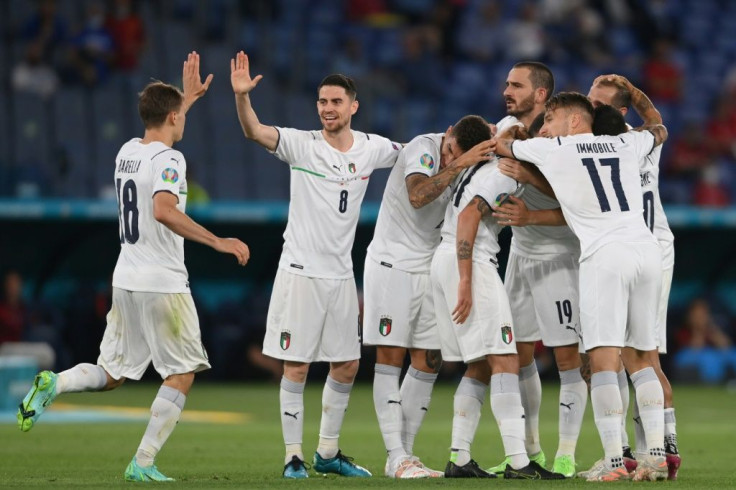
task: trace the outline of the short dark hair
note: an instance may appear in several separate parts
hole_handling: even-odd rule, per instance
[[[592,127],[593,134],[597,136],[604,135],[609,135],[614,136],[626,132],[627,128],[624,118],[620,111],[611,105],[600,105],[594,109],[594,115]]]
[[[530,137],[536,137],[544,124],[544,112],[538,114],[529,126],[528,131]]]
[[[145,128],[148,129],[159,127],[164,124],[169,113],[179,111],[183,102],[183,93],[175,86],[158,81],[155,81],[148,84],[139,95],[138,111]]]
[[[631,105],[632,99],[631,92],[625,87],[621,86],[610,80],[602,79],[596,84],[605,87],[611,87],[615,89],[614,95],[611,101],[611,105],[615,108],[618,109],[626,107],[627,108]]]
[[[468,151],[476,145],[484,141],[488,140],[492,137],[490,127],[485,119],[477,115],[467,115],[460,119],[452,128],[451,134],[456,140],[458,147],[464,152]]]
[[[325,77],[317,87],[319,97],[319,92],[323,86],[338,86],[344,88],[348,96],[353,100],[355,100],[357,96],[357,91],[355,83],[350,77],[342,74],[332,74]]]
[[[545,109],[548,111],[552,111],[561,108],[571,109],[572,108],[576,108],[580,110],[589,117],[589,122],[592,124],[594,117],[594,109],[592,104],[586,96],[577,92],[559,92],[549,99],[545,104]]]
[[[547,101],[552,96],[555,86],[554,77],[552,71],[544,63],[533,61],[523,61],[515,64],[512,68],[526,68],[530,70],[530,79],[534,89],[542,88],[546,89],[547,95]]]

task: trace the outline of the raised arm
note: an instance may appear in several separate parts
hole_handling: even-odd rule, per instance
[[[177,208],[178,198],[169,192],[158,192],[153,196],[154,212],[154,218],[175,233],[186,239],[207,245],[220,252],[234,255],[240,265],[246,265],[249,259],[249,247],[238,239],[230,238],[222,238],[218,237],[197,223]]]
[[[478,144],[453,161],[435,175],[431,177],[421,174],[413,174],[406,177],[406,183],[410,201],[413,207],[418,209],[435,200],[450,185],[463,169],[467,168],[489,158],[491,139]]]
[[[246,137],[256,142],[270,151],[275,151],[279,140],[278,130],[274,127],[261,124],[251,104],[249,92],[253,90],[262,78],[261,74],[252,79],[250,75],[248,56],[241,50],[230,63],[231,67],[231,83],[235,96],[237,112],[240,123]]]
[[[654,135],[655,141],[655,146],[662,144],[668,138],[668,133],[661,116],[659,112],[645,93],[633,85],[627,78],[620,75],[612,74],[607,75],[601,75],[594,80],[594,85],[604,79],[613,83],[629,91],[631,95],[631,102],[632,106],[644,123],[636,130],[648,130]]]
[[[213,74],[208,75],[204,83],[201,81],[200,70],[200,55],[193,50],[184,62],[183,67],[182,78],[184,98],[182,109],[185,114],[188,111],[197,99],[203,96],[207,91],[213,79]]]
[[[480,221],[484,215],[490,214],[490,208],[483,198],[475,196],[459,214],[456,235],[456,250],[460,279],[458,286],[458,301],[452,313],[454,322],[461,324],[466,320],[470,313],[472,306],[472,258],[475,239]]]

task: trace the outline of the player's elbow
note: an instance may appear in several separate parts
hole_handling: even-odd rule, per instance
[[[412,207],[416,209],[421,209],[424,205],[424,204],[418,193],[413,192],[409,192],[409,201]]]
[[[171,207],[166,205],[158,202],[154,199],[153,213],[154,219],[158,222],[168,227],[172,217]]]

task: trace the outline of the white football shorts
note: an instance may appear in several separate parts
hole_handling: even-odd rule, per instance
[[[541,339],[545,346],[554,347],[578,344],[580,332],[578,291],[579,269],[577,257],[570,255],[561,255],[558,260],[540,260],[528,258],[511,251],[508,259],[504,284],[509,298],[513,319],[514,330],[517,342],[535,342]]]
[[[412,273],[385,266],[366,256],[364,274],[363,344],[368,345],[376,345],[435,350],[440,348],[430,277],[429,273]]]
[[[107,317],[107,325],[100,347],[100,353],[97,363],[101,366],[115,379],[125,378],[139,380],[151,362],[158,373],[164,379],[171,375],[202,371],[211,368],[202,342],[198,318],[191,293],[169,293],[135,292],[113,287],[112,305]]]
[[[643,351],[655,350],[658,343],[656,321],[662,278],[662,262],[660,249],[656,243],[636,242],[617,242],[604,245],[580,264],[580,315],[583,341],[586,351],[602,346],[615,347],[630,347]]]
[[[496,268],[490,263],[473,262],[472,288],[473,302],[470,314],[463,324],[457,324],[453,322],[451,313],[457,304],[459,276],[455,252],[438,249],[433,258],[431,269],[432,285],[443,359],[447,361],[461,361],[468,363],[479,360],[488,355],[517,354],[508,297]]]
[[[267,330],[264,340],[263,353],[271,357],[283,360],[309,363],[314,362],[342,362],[360,359],[359,307],[355,279],[334,279],[316,278],[294,274],[279,267],[274,283],[267,318]]]

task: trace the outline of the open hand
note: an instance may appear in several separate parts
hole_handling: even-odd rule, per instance
[[[237,52],[236,59],[231,59],[231,82],[234,93],[239,94],[248,94],[259,82],[264,77],[260,74],[253,78],[250,75],[248,56],[243,51]]]

